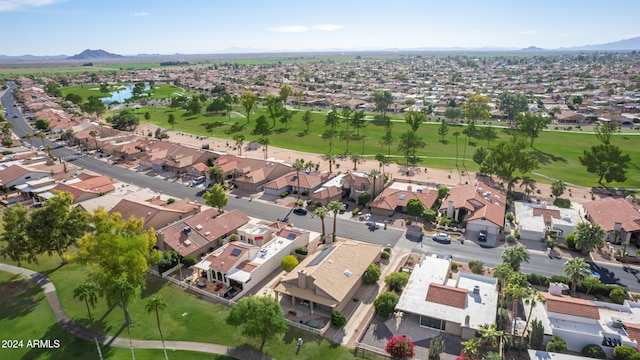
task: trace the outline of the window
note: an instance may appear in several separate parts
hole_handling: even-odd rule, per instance
[[[426,316],[421,316],[420,319],[420,324],[421,326],[433,328],[439,330],[445,330],[445,327],[446,323],[442,320]]]

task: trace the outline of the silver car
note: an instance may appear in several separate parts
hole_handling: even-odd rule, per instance
[[[436,241],[437,242],[449,244],[451,243],[451,238],[448,234],[444,233],[437,233],[432,236],[432,240]]]

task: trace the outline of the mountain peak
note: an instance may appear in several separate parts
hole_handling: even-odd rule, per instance
[[[97,59],[102,58],[119,58],[123,57],[122,55],[114,54],[101,49],[95,50],[87,49],[80,53],[67,58],[68,59],[75,60]]]

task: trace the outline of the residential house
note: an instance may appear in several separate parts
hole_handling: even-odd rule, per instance
[[[78,176],[72,179],[59,182],[50,190],[53,191],[55,190],[60,191],[69,192],[73,198],[73,203],[78,203],[86,200],[104,195],[115,190],[115,185],[118,181],[103,175],[84,172],[78,174]],[[51,196],[50,194],[44,193],[43,196]]]
[[[195,266],[197,268],[207,273],[207,279],[220,282],[228,287],[232,287],[236,289],[240,298],[274,271],[280,267],[282,258],[294,252],[295,248],[304,246],[309,243],[309,231],[293,228],[286,228],[274,233],[272,238],[261,246],[239,241],[233,241],[216,250]]]
[[[145,229],[153,228],[159,229],[181,220],[200,213],[201,205],[188,199],[175,200],[173,201],[163,200],[159,195],[143,201],[122,199],[113,207],[109,211],[110,214],[115,213],[120,213],[123,219],[128,219],[132,217],[143,220]]]
[[[325,182],[330,179],[330,175],[327,173],[314,173],[301,171],[298,173],[293,171],[264,184],[263,186],[265,194],[274,195],[279,195],[285,192],[292,193],[297,192],[309,194],[316,190]]]
[[[600,225],[606,232],[605,241],[617,244],[628,242],[632,242],[636,244],[640,244],[640,206],[634,202],[632,197],[622,198],[613,198],[606,198],[583,204],[586,213],[585,218],[593,223]]]
[[[571,111],[564,111],[559,114],[556,115],[556,119],[558,123],[569,124],[581,123],[585,121],[586,117],[574,111],[569,110]]]
[[[165,170],[171,172],[184,174],[187,173],[187,169],[191,166],[198,163],[204,163],[208,160],[215,157],[215,154],[209,150],[193,148],[173,143],[174,149],[167,154],[165,166]]]
[[[68,163],[59,164],[43,158],[33,158],[35,159],[25,160],[8,164],[0,164],[0,188],[5,189],[9,189],[26,182],[26,181],[38,179],[51,176],[54,177],[58,175],[71,174],[75,173],[76,167]]]
[[[552,231],[556,232],[559,238],[563,238],[570,234],[574,233],[578,223],[583,222],[577,210],[573,209],[566,209],[548,205],[545,203],[514,202],[515,214],[515,219],[517,223],[518,232],[521,238],[520,239],[542,241],[548,231]]]
[[[524,314],[531,312],[531,319],[537,319],[542,322],[546,338],[553,336],[559,336],[566,342],[568,350],[579,352],[588,344],[600,345],[605,352],[608,358],[612,358],[614,346],[625,345],[637,349],[640,338],[640,304],[626,299],[622,305],[611,303],[572,297],[562,294],[563,284],[551,283],[549,287],[549,291],[540,293],[545,297],[544,303],[539,303],[531,309],[531,304],[524,303]]]
[[[496,286],[496,279],[473,274],[460,273],[456,276],[451,276],[451,260],[423,255],[419,262],[414,268],[396,306],[396,311],[415,315],[420,326],[434,329],[467,339],[474,339],[476,332],[482,325],[495,323],[498,301],[498,294]]]
[[[249,222],[249,217],[244,214],[239,210],[235,209],[221,214],[217,209],[211,208],[162,228],[157,231],[157,245],[160,250],[175,250],[183,256],[192,255],[199,257],[214,250],[230,240],[229,237],[237,232],[238,229]]]
[[[495,246],[499,235],[505,225],[506,197],[501,190],[494,188],[482,182],[477,181],[472,184],[464,185],[452,188],[440,207],[440,213],[458,223],[466,222],[466,238],[473,240],[478,238],[479,231],[487,231],[487,236],[486,245]]]
[[[374,179],[370,177],[368,173],[360,172],[348,172],[342,179],[344,192],[349,198],[357,200],[360,194],[365,193],[370,194],[372,199],[376,198],[376,196],[382,192],[384,188],[384,176],[382,175],[378,176]]]
[[[254,192],[261,191],[264,184],[288,173],[291,171],[291,167],[281,161],[265,160],[242,157],[230,155],[221,155],[214,161],[214,165],[220,166],[225,177],[232,177],[238,189]]]
[[[406,212],[406,206],[410,199],[417,199],[421,201],[425,209],[429,209],[434,206],[438,196],[438,191],[436,190],[424,187],[418,187],[414,189],[415,185],[395,183],[382,191],[369,205],[372,214],[383,216],[391,216],[397,212]]]
[[[350,240],[341,241],[324,245],[320,249],[303,260],[293,271],[284,275],[276,286],[274,290],[278,298],[284,301],[289,301],[294,308],[300,301],[308,303],[311,312],[317,311],[329,314],[334,311],[342,311],[352,299],[362,283],[361,279],[365,271],[370,264],[377,262],[380,258],[382,246]]]

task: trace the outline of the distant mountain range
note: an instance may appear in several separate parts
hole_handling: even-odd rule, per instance
[[[282,50],[278,51],[262,49],[248,48],[230,48],[224,51],[216,52],[217,55],[225,54],[280,53],[297,53],[318,52],[322,53],[337,52],[357,52],[362,51],[373,52],[429,51],[456,52],[467,51],[486,52],[509,51],[521,52],[572,51],[625,51],[640,50],[640,36],[608,43],[551,49],[546,49],[534,46],[521,49],[489,46],[477,48],[451,47],[426,47],[406,49],[393,48],[381,49],[308,49],[299,51],[289,50]],[[156,57],[169,58],[179,56],[184,56],[187,54],[160,55],[162,54],[142,54],[126,56],[111,53],[104,50],[93,50],[87,49],[80,53],[72,56],[63,55],[43,56],[26,55],[18,56],[12,56],[0,55],[0,61],[31,61],[54,60],[98,60],[103,59],[144,58]],[[196,54],[186,55],[191,56]]]

